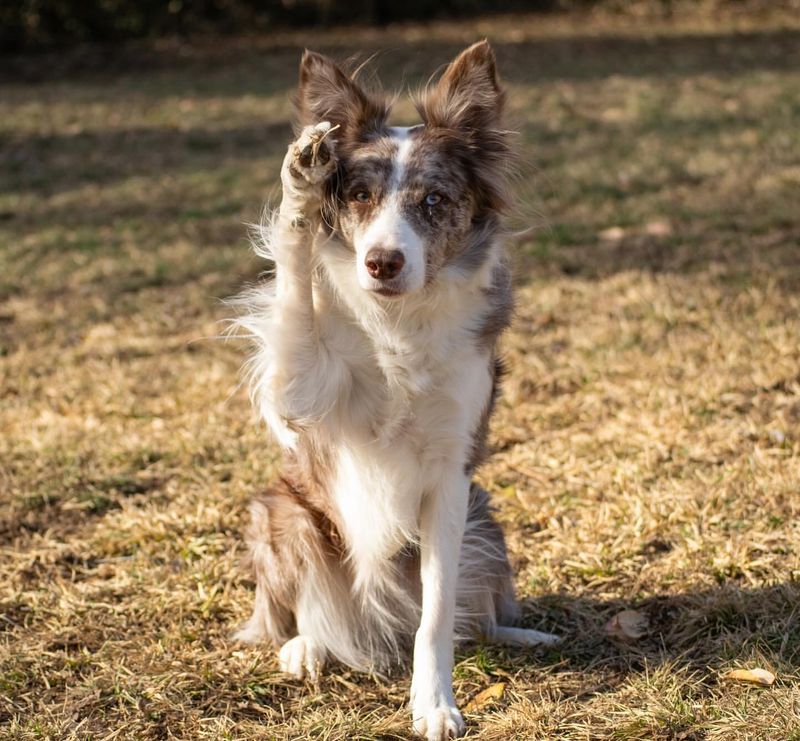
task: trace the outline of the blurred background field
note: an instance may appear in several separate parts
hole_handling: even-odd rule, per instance
[[[237,379],[245,348],[218,339],[230,310],[221,304],[266,268],[248,252],[247,228],[275,192],[279,163],[290,134],[290,96],[303,46],[341,57],[377,55],[370,67],[388,88],[415,87],[466,44],[485,36],[493,42],[529,167],[519,190],[531,232],[510,247],[517,267],[518,313],[504,346],[511,370],[491,435],[495,454],[479,478],[491,490],[509,538],[527,625],[566,636],[559,650],[521,652],[480,645],[458,649],[455,688],[461,706],[502,681],[503,693],[466,712],[471,739],[800,739],[800,20],[797,3],[665,2],[551,4],[549,12],[481,16],[482,6],[442,5],[435,20],[343,27],[334,2],[327,18],[252,20],[247,28],[209,22],[110,34],[122,41],[95,43],[93,33],[20,35],[0,60],[0,738],[406,739],[408,677],[368,678],[340,668],[313,686],[282,678],[271,652],[238,646],[226,639],[251,605],[251,585],[238,567],[247,500],[276,473],[277,450],[256,422]],[[638,639],[607,633],[606,623],[624,609],[636,610],[647,624]],[[766,668],[777,678],[768,688],[724,679],[733,668]],[[395,120],[413,121],[413,108],[401,100]]]

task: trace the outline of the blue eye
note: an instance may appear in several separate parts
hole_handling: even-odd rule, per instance
[[[438,204],[442,201],[442,196],[437,193],[430,193],[425,197],[424,202],[426,206],[434,206]]]
[[[359,191],[354,194],[353,199],[360,203],[369,203],[371,199],[370,193],[366,191]]]

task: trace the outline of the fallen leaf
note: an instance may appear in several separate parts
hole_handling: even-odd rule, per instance
[[[645,233],[651,236],[663,237],[668,236],[672,233],[673,229],[669,221],[663,220],[655,220],[657,221],[652,221],[646,224],[644,229]]]
[[[473,712],[481,709],[493,700],[500,699],[504,693],[506,685],[503,681],[491,685],[477,694],[464,708],[466,712]]]
[[[749,682],[767,686],[772,685],[775,680],[775,675],[768,671],[760,668],[750,670],[748,669],[736,669],[725,672],[722,676],[725,679]]]
[[[599,237],[605,241],[611,241],[613,242],[622,240],[626,234],[626,230],[618,226],[613,226],[599,232]]]
[[[604,627],[604,632],[611,637],[626,640],[636,640],[641,638],[647,633],[649,626],[647,618],[644,614],[636,610],[624,610],[609,620]]]

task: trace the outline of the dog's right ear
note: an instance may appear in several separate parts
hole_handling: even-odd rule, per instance
[[[327,120],[334,126],[340,126],[342,130],[335,135],[340,141],[344,136],[358,138],[383,126],[388,115],[388,107],[384,102],[373,99],[352,79],[345,74],[335,62],[320,54],[306,50],[301,58],[299,87],[296,99],[297,122],[300,128]]]

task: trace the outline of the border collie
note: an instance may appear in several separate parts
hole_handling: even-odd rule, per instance
[[[495,641],[530,645],[557,641],[553,635],[511,627],[518,614],[503,534],[490,513],[487,493],[471,480],[486,453],[487,428],[502,371],[496,340],[508,324],[512,308],[510,275],[502,246],[502,216],[510,200],[507,178],[511,161],[510,133],[502,128],[504,93],[498,82],[493,51],[485,40],[464,50],[416,102],[423,123],[407,128],[388,126],[389,104],[365,90],[328,58],[308,51],[302,56],[297,104],[297,136],[283,161],[281,205],[261,229],[257,253],[275,262],[275,279],[245,294],[239,323],[256,345],[249,367],[253,401],[285,451],[285,465],[278,483],[254,501],[248,538],[256,588],[254,612],[237,636],[251,642],[267,640],[278,646],[282,671],[314,679],[329,657],[361,670],[383,671],[413,655],[411,703],[414,730],[432,741],[461,735],[465,728],[452,691],[453,641],[480,635]]]

